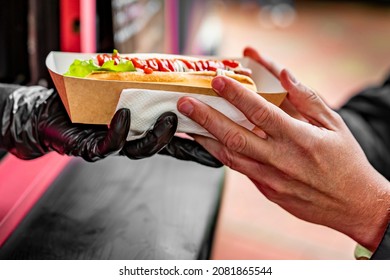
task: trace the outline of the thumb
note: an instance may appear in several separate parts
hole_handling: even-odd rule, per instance
[[[280,78],[280,74],[283,68],[279,65],[264,55],[260,55],[258,51],[251,47],[246,47],[243,52],[243,57],[248,57],[252,59],[257,62],[264,67],[269,71],[278,79]]]
[[[308,121],[314,125],[318,126],[322,126],[328,128],[332,128],[329,121],[334,119],[334,111],[328,106],[325,103],[315,91],[304,85],[295,79],[295,78],[287,69],[282,69],[280,76],[280,80],[283,87],[287,90],[288,94],[288,99],[298,112],[305,117]]]

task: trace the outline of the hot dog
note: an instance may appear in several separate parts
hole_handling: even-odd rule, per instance
[[[252,90],[256,91],[256,86],[254,82],[250,77],[251,73],[250,69],[244,68],[238,61],[230,60],[201,59],[181,56],[163,56],[159,58],[155,56],[139,57],[135,55],[127,56],[121,56],[116,50],[111,54],[100,54],[95,57],[88,60],[75,60],[65,75],[70,76],[81,77],[89,79],[106,80],[127,81],[157,83],[167,83],[179,85],[206,87],[211,87],[211,80],[217,75],[226,75],[238,81]]]

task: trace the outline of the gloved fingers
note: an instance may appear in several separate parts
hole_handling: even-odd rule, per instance
[[[159,154],[168,155],[176,158],[181,160],[192,161],[199,163],[206,166],[213,167],[220,167],[224,165],[208,152],[198,143],[192,140],[178,137],[175,136],[165,148],[159,152]]]
[[[97,145],[97,149],[96,153],[104,157],[121,150],[124,145],[125,145],[127,136],[130,128],[131,116],[130,110],[124,108],[117,111],[112,119],[108,130],[106,136],[99,141]]]
[[[139,139],[128,141],[125,145],[120,153],[132,159],[140,159],[152,156],[158,152],[163,148],[170,142],[176,131],[178,122],[178,119],[175,113],[171,112],[166,112],[159,117],[156,122],[153,128],[147,132],[145,136]]]

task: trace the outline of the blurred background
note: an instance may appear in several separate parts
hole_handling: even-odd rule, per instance
[[[198,55],[213,55],[227,57],[240,57],[245,46],[255,47],[261,53],[289,69],[300,81],[316,90],[331,107],[336,108],[363,87],[378,83],[390,72],[390,1],[353,1],[213,0],[209,1],[199,0],[139,0],[28,0],[4,1],[0,13],[0,82],[26,84],[52,85],[44,63],[48,53],[53,50],[76,52],[111,52],[115,47],[120,53],[141,52],[159,52]],[[214,259],[352,259],[355,243],[347,237],[328,228],[300,221],[275,205],[267,201],[245,177],[227,169],[210,257]],[[0,203],[8,199],[2,196]]]

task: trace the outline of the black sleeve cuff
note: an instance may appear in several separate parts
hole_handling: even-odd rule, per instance
[[[373,260],[389,260],[390,258],[390,224],[389,224],[384,235],[382,240],[377,249],[374,253],[371,258]]]

